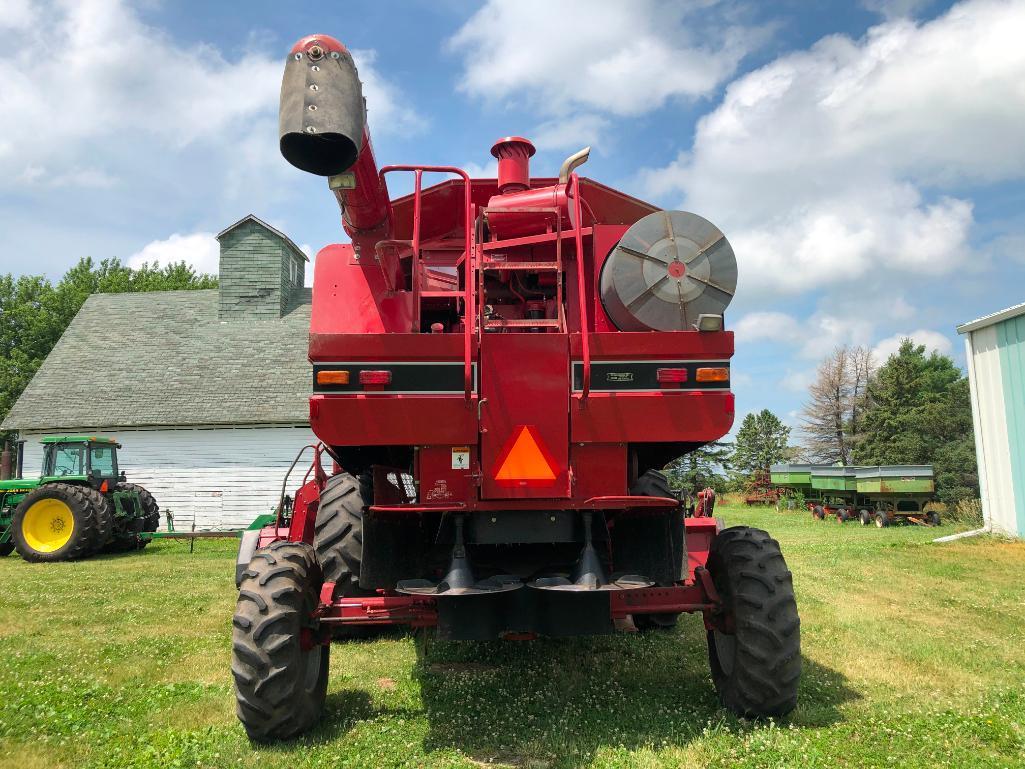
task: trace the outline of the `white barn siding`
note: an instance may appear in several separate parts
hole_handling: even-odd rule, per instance
[[[317,440],[308,426],[91,430],[64,430],[64,434],[79,434],[116,437],[123,447],[119,452],[119,467],[126,472],[129,481],[141,484],[152,492],[161,508],[161,529],[166,527],[165,510],[173,511],[176,530],[190,530],[194,522],[196,530],[239,528],[247,526],[257,515],[270,512],[276,507],[285,474],[300,448]],[[38,439],[47,433],[25,433],[24,475],[38,475],[41,469],[43,451]],[[313,457],[308,450],[289,479],[287,491],[293,495]]]

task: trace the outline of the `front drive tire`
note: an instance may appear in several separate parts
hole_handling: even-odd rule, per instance
[[[723,530],[713,541],[708,561],[708,568],[724,604],[727,623],[733,626],[734,632],[708,631],[709,656],[713,681],[722,704],[738,716],[755,718],[784,716],[796,707],[801,669],[800,626],[792,579],[777,542],[762,530],[739,526]]]
[[[142,508],[142,523],[141,532],[156,532],[159,526],[159,507],[153,495],[141,485],[130,483],[119,483],[114,490],[119,491],[136,492],[139,496]],[[150,540],[141,536],[133,530],[116,534],[108,549],[109,552],[122,552],[140,550],[146,547]]]
[[[317,608],[322,577],[313,548],[305,543],[277,541],[256,551],[243,575],[233,621],[231,670],[234,679],[238,717],[251,740],[259,742],[290,739],[312,727],[320,719],[326,695],[330,647],[318,644],[304,650],[301,645],[302,629],[312,627],[311,613]]]

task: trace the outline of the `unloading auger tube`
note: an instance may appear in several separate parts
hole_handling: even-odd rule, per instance
[[[312,369],[308,424],[321,444],[290,509],[240,547],[232,666],[240,720],[253,740],[290,739],[316,724],[325,702],[331,644],[396,625],[433,630],[441,639],[456,641],[578,636],[672,627],[683,613],[702,615],[713,682],[722,704],[744,717],[781,717],[795,707],[801,663],[799,622],[790,573],[777,542],[762,530],[725,526],[705,499],[700,516],[688,516],[660,468],[730,432],[736,412],[730,372],[735,343],[724,317],[737,285],[737,258],[722,231],[697,214],[665,210],[580,175],[590,149],[575,152],[546,176],[531,167],[547,159],[526,136],[501,136],[489,149],[497,164],[495,178],[474,178],[454,166],[405,164],[378,167],[370,141],[367,106],[353,57],[338,40],[319,34],[299,40],[286,57],[281,95],[280,150],[292,166],[323,178],[339,205],[350,242],[325,245],[315,256],[309,341]],[[391,200],[384,178],[408,174],[410,193]]]

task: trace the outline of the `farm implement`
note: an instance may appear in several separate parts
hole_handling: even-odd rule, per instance
[[[117,450],[121,446],[113,439],[88,436],[55,436],[43,438],[44,461],[41,478],[0,481],[0,557],[16,550],[26,561],[39,562],[82,559],[98,552],[115,552],[142,549],[148,541],[147,534],[156,530],[159,524],[159,508],[152,495],[141,486],[127,482],[125,474],[118,469]]]
[[[940,525],[939,512],[927,512],[924,507],[936,498],[932,466],[904,465],[864,467],[820,465],[781,464],[770,468],[772,484],[784,494],[799,492],[804,496],[806,506],[816,519],[833,518],[839,523],[857,519],[862,525],[874,525],[880,528],[900,523],[913,523],[921,525]]]
[[[498,178],[474,179],[456,166],[377,165],[370,141],[361,85],[350,52],[334,38],[312,35],[297,42],[286,59],[280,106],[280,149],[286,161],[326,179],[352,243],[324,247],[316,257],[309,353],[313,367],[310,424],[319,440],[306,478],[272,525],[243,536],[238,559],[232,666],[239,718],[253,740],[289,739],[316,724],[324,704],[331,643],[395,624],[429,630],[448,640],[510,639],[588,635],[672,626],[683,612],[702,615],[714,685],[724,706],[747,717],[781,716],[795,707],[801,663],[799,622],[791,576],[777,542],[763,530],[729,527],[710,515],[687,517],[659,467],[728,433],[735,416],[729,375],[734,335],[724,329],[724,314],[736,286],[736,262],[730,243],[714,225],[695,214],[660,209],[576,173],[589,156],[586,149],[568,157],[555,177],[531,177],[533,145],[522,137],[506,137],[493,145]],[[412,193],[392,200],[386,182],[395,173],[412,174]]]

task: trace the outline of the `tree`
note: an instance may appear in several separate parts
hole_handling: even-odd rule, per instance
[[[950,357],[934,352],[926,356],[924,347],[905,338],[900,348],[872,377],[869,387],[869,405],[864,415],[864,436],[854,456],[858,463],[872,465],[901,464],[933,464],[939,499],[947,504],[979,494],[968,381]]]
[[[127,267],[115,259],[104,260],[97,265],[89,257],[81,260],[54,285],[44,277],[0,275],[0,421],[4,418],[62,334],[90,294],[213,288],[217,286],[217,278],[198,274],[184,262],[164,266],[144,264],[138,268]]]
[[[677,459],[667,465],[665,471],[669,479],[671,487],[689,492],[711,487],[718,493],[726,492],[727,485],[726,472],[729,466],[732,447],[729,443],[715,441],[708,444]]]
[[[809,388],[809,400],[802,409],[803,452],[815,463],[849,465],[855,444],[859,441],[868,383],[873,369],[871,351],[863,346],[850,347],[845,345],[836,348],[818,367],[816,379]]]
[[[783,461],[789,456],[788,441],[791,429],[767,408],[758,413],[749,413],[744,419],[736,437],[734,454],[731,463],[734,469],[749,475],[768,471],[770,465]]]

